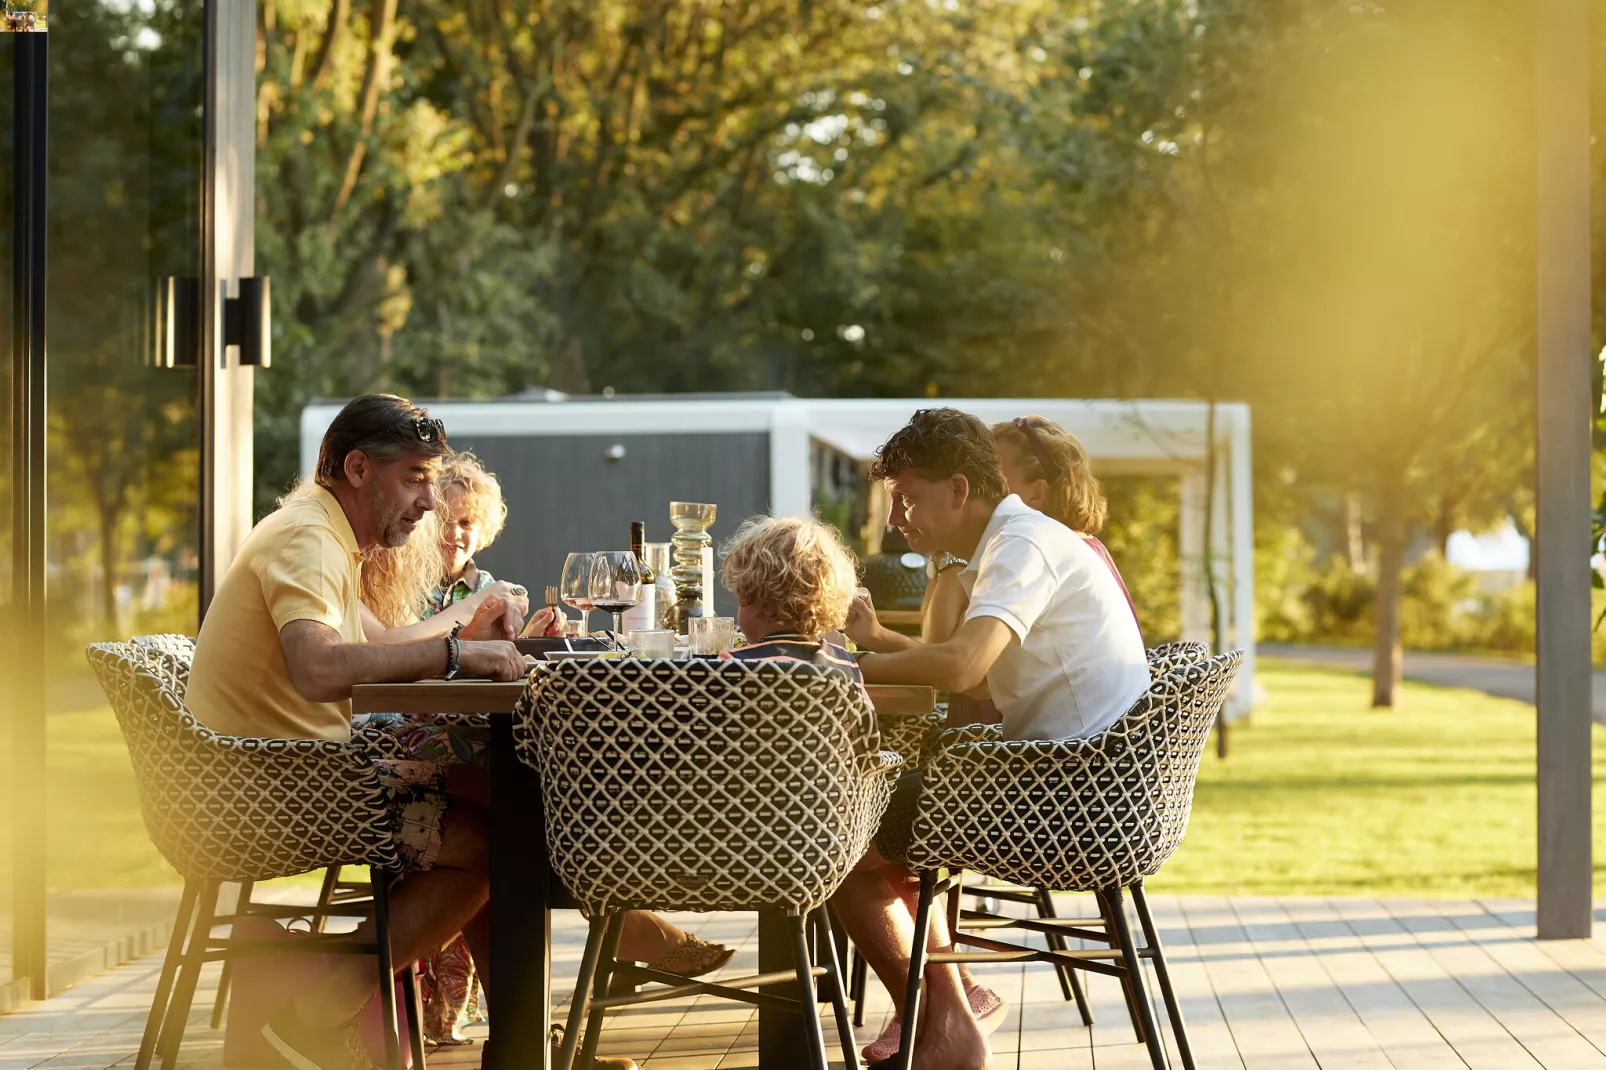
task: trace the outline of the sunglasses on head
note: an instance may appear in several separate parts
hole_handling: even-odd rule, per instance
[[[445,442],[445,428],[441,420],[424,416],[412,418],[411,423],[412,430],[420,442],[426,443]]]
[[[1057,469],[1051,462],[1046,449],[1040,439],[1038,429],[1047,425],[1046,419],[1040,416],[1017,417],[1013,421],[1014,425],[1025,431],[1028,444],[1037,460],[1046,478],[1051,480]]]

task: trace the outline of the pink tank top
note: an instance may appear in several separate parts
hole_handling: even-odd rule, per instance
[[[1106,564],[1116,579],[1126,599],[1136,622],[1138,617],[1132,597],[1111,555],[1107,549],[1097,537],[1089,535],[1082,535],[1083,540]],[[1141,621],[1139,627],[1141,636]]]

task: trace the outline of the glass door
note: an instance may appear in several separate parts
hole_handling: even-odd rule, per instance
[[[199,382],[206,85],[206,14],[204,0],[76,0],[51,5],[51,43],[47,565],[51,688],[46,697],[46,863],[51,967],[60,967],[100,945],[162,924],[176,898],[177,874],[159,858],[144,834],[132,774],[118,728],[82,653],[87,643],[158,632],[195,633],[198,617],[197,580],[200,539],[200,455]]]
[[[206,314],[203,295],[208,81],[206,0],[60,0],[29,5],[48,17],[49,75],[47,202],[48,263],[45,431],[45,627],[31,639],[29,670],[44,682],[26,707],[8,710],[14,745],[0,760],[37,797],[38,807],[21,813],[18,800],[7,800],[5,858],[13,862],[0,887],[16,892],[15,943],[24,949],[45,931],[44,967],[51,992],[74,982],[109,944],[157,930],[170,916],[180,880],[151,847],[144,831],[131,769],[115,719],[83,656],[85,644],[143,633],[196,631],[202,512],[200,375]],[[0,87],[8,125],[13,113],[10,77]]]

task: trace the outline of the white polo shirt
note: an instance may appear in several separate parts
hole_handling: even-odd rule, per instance
[[[1108,727],[1149,688],[1150,678],[1142,638],[1128,602],[1112,570],[1076,533],[1010,495],[998,505],[959,581],[971,597],[965,620],[991,616],[1005,623],[1019,640],[1004,649],[987,676],[992,699],[1001,712],[1006,739],[1067,739],[1093,735]]]

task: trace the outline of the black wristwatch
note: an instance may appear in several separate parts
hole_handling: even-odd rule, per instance
[[[457,636],[463,625],[459,623],[454,626],[446,637],[447,651],[447,669],[443,676],[444,680],[452,680],[459,675],[461,668],[461,644]]]

